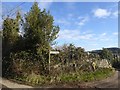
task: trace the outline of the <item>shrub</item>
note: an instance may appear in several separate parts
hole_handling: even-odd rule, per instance
[[[37,55],[34,54],[29,52],[23,51],[16,53],[12,53],[11,56],[12,64],[13,62],[12,68],[13,72],[17,74],[18,75],[26,75],[27,74],[28,75],[34,73],[38,75],[38,74],[42,74],[44,71],[43,63],[42,62],[37,56]]]

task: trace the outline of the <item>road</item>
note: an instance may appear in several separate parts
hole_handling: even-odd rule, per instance
[[[2,79],[2,82],[1,83],[0,86],[2,86],[2,88],[33,88],[31,86],[28,86],[28,85],[19,84],[20,83],[12,82],[13,81],[7,80],[8,79],[2,78],[0,77],[0,81]],[[1,87],[0,88],[1,88]]]
[[[100,81],[96,81],[91,83],[85,84],[88,86],[99,88],[120,88],[120,71],[116,71],[114,75],[113,76],[106,79]]]
[[[102,81],[104,82],[102,82],[97,85],[96,86],[96,87],[101,88],[120,88],[120,71],[117,71],[115,75],[112,77],[105,80]]]

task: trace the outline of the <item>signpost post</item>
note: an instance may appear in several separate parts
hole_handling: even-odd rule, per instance
[[[50,51],[49,49],[49,73],[50,71],[50,55],[53,54],[59,54],[59,51]]]

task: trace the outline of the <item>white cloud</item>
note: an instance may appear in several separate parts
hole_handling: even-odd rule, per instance
[[[79,36],[79,39],[90,40],[92,39],[95,34],[87,34]]]
[[[82,16],[78,17],[79,20],[80,18],[80,22],[77,24],[81,26],[85,24],[89,19],[89,17],[80,17]]]
[[[118,32],[114,32],[113,35],[118,35]]]
[[[79,15],[78,19],[82,19],[84,17],[80,16]]]
[[[42,1],[44,2],[39,2],[38,5],[41,10],[43,10],[45,7],[45,9],[49,9],[49,8],[51,5],[53,1],[54,0],[49,0],[49,2],[46,2]]]
[[[90,44],[93,46],[97,46],[99,44],[95,43]]]
[[[115,40],[117,39],[113,37],[115,36],[113,35],[117,35],[119,33],[115,32],[110,34],[106,33],[98,34],[96,36],[93,40],[99,41],[98,40],[101,42],[101,41],[104,42],[109,42],[113,40],[114,41]],[[114,38],[115,39],[113,39],[113,38]]]
[[[95,17],[102,18],[103,18],[107,17],[111,15],[111,12],[106,9],[103,9],[99,8],[93,11]]]
[[[60,38],[65,39],[72,39],[73,38],[74,40],[74,37],[79,36],[80,32],[79,30],[69,30],[65,29],[67,30],[61,30],[59,33],[59,38],[62,39]]]
[[[114,11],[116,12],[113,12],[113,16],[118,17],[118,11]]]
[[[101,36],[105,36],[106,34],[107,33],[102,33]]]
[[[63,42],[64,43],[69,43],[74,42],[75,45],[85,47],[83,48],[90,50],[88,49],[97,48],[104,47],[108,47],[109,44],[110,46],[113,42],[113,46],[117,45],[115,44],[117,40],[117,38],[114,38],[114,36],[112,32],[111,35],[105,32],[104,33],[96,34],[93,33],[87,30],[84,32],[79,31],[81,30],[74,30],[64,29],[66,30],[61,30],[59,33],[59,35],[58,40]],[[114,32],[115,35],[118,33]]]
[[[69,12],[68,17],[72,17],[74,15],[70,13]]]
[[[70,40],[88,40],[90,39],[95,35],[90,33],[84,34],[79,31],[81,30],[61,30],[59,33],[59,39]]]
[[[69,30],[65,29],[67,30],[62,30],[59,32],[59,36],[58,39],[63,40],[67,40],[65,41],[69,40],[67,41],[79,40],[77,41],[81,40],[85,40],[94,42],[99,40],[100,41],[108,41],[112,39],[111,36],[108,36],[107,33],[97,34],[95,34],[91,32],[86,33],[82,32],[79,31],[81,30]],[[116,34],[116,33],[115,32],[115,34]]]
[[[94,39],[102,41],[107,41],[111,39],[107,36],[107,33],[103,33],[98,35],[96,35],[98,36]]]
[[[71,23],[64,19],[57,19],[54,21],[60,24],[64,24],[67,25]]]
[[[2,30],[2,27],[3,21],[2,17],[0,17],[0,30]]]

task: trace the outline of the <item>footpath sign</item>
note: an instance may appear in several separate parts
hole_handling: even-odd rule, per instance
[[[50,55],[53,54],[59,54],[59,51],[49,51],[49,72],[50,70]]]
[[[59,51],[50,51],[50,54],[59,54]]]

